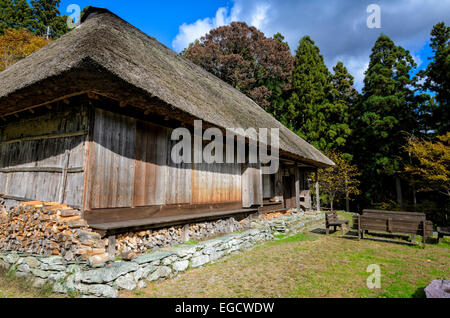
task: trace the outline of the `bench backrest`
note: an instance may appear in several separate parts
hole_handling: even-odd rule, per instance
[[[326,219],[326,223],[328,223],[333,222],[338,220],[338,217],[336,212],[334,210],[333,212],[329,212],[325,213]]]
[[[414,212],[394,211],[378,210],[374,210],[366,209],[368,210],[363,210],[363,216],[371,216],[379,218],[384,218],[388,219],[388,218],[400,220],[422,221],[426,220],[426,216],[424,213]]]

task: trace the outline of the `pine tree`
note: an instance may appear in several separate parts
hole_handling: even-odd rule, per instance
[[[342,62],[338,62],[333,69],[334,73],[331,78],[332,91],[332,96],[333,100],[332,107],[328,113],[327,111],[327,122],[329,126],[328,131],[328,140],[335,141],[331,143],[331,147],[342,150],[344,148],[351,133],[350,125],[350,117],[349,115],[351,110],[354,106],[358,98],[358,93],[354,87],[354,79]]]
[[[394,178],[396,182],[399,203],[401,203],[401,190],[398,172],[402,170],[407,157],[403,148],[407,141],[408,134],[415,134],[417,130],[417,121],[415,117],[415,111],[417,107],[417,101],[414,95],[414,87],[417,79],[410,76],[410,71],[416,66],[409,52],[398,46],[387,36],[381,35],[376,42],[372,50],[369,67],[365,74],[363,94],[360,102],[355,110],[355,119],[353,123],[353,153],[363,175],[365,194],[372,199],[384,200],[390,197],[393,188],[385,185],[391,183]]]
[[[450,130],[450,27],[441,22],[435,25],[431,33],[431,46],[434,53],[433,57],[429,58],[430,62],[426,70],[421,72],[420,76],[425,79],[423,86],[423,89],[432,91],[436,94],[435,99],[437,104],[433,108],[433,112],[431,121],[433,124],[431,128],[435,130],[437,134],[444,134]]]
[[[48,27],[50,30],[53,38],[57,38],[69,31],[67,24],[67,16],[61,16],[58,8],[61,0],[31,0],[30,2],[33,9],[34,22],[33,22],[34,32],[39,35],[43,35],[47,34]]]
[[[335,139],[329,140],[327,118],[327,113],[332,107],[330,102],[331,94],[331,75],[325,64],[319,49],[308,35],[300,40],[299,45],[296,51],[294,73],[292,79],[292,94],[287,102],[285,123],[299,135],[316,147],[323,150],[331,147],[334,143]]]
[[[9,28],[18,29],[23,29],[32,30],[32,11],[26,0],[0,0],[0,34],[4,34],[5,30]]]

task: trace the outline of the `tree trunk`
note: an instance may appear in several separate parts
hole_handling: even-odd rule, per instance
[[[401,187],[401,183],[400,178],[396,176],[395,179],[396,183],[397,201],[398,205],[402,208],[403,208],[402,191]]]
[[[346,212],[350,212],[349,200],[348,183],[348,179],[346,174],[345,179],[345,185],[346,199],[345,197],[346,201]]]
[[[416,210],[417,204],[416,188],[416,186],[414,183],[412,186],[413,198],[414,210]]]
[[[330,196],[330,204],[331,212],[335,211],[334,210],[334,203],[333,205],[334,201],[334,198],[331,198]]]

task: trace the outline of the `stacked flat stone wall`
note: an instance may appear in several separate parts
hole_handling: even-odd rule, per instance
[[[268,220],[262,217],[245,220],[246,226],[252,226],[249,230],[218,237],[199,243],[162,248],[155,252],[146,253],[130,261],[117,260],[94,266],[86,261],[77,262],[73,261],[68,261],[62,256],[38,256],[18,251],[0,252],[0,265],[19,276],[25,277],[33,281],[34,287],[40,287],[47,283],[52,284],[55,292],[70,295],[86,297],[117,297],[120,290],[132,290],[144,288],[148,282],[171,278],[188,269],[199,267],[218,260],[236,251],[249,248],[261,242],[274,239],[274,233],[296,234],[309,224],[322,220],[325,215],[307,215],[295,213]]]

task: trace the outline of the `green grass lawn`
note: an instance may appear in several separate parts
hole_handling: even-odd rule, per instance
[[[433,279],[450,279],[450,239],[438,245],[428,244],[425,250],[419,246],[412,246],[400,241],[394,242],[385,242],[369,239],[359,241],[352,236],[341,237],[340,232],[325,236],[320,229],[324,226],[320,224],[292,237],[282,237],[276,241],[268,242],[244,253],[240,252],[230,256],[220,262],[196,269],[191,269],[172,280],[149,283],[147,289],[131,292],[121,292],[121,297],[292,297],[391,297],[398,298],[425,297],[424,289]],[[365,271],[370,264],[378,264],[381,269],[381,288],[373,290],[367,288],[366,281],[370,274]],[[350,214],[341,214],[341,217],[352,219]]]

